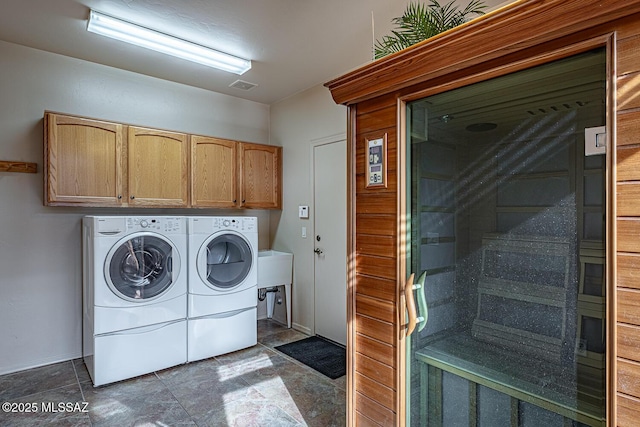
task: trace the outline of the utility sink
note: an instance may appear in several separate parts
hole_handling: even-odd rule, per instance
[[[267,318],[272,318],[273,314],[275,301],[274,294],[277,286],[284,286],[285,292],[287,319],[287,325],[290,329],[292,325],[291,308],[292,263],[293,254],[271,250],[258,251],[258,288],[274,288],[272,289],[267,289],[266,297],[267,301]]]
[[[293,254],[289,253],[272,250],[263,250],[258,252],[258,288],[271,287],[271,286],[288,285],[292,284],[292,260]]]

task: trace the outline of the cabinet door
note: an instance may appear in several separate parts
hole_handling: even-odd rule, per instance
[[[247,208],[271,208],[280,209],[282,204],[281,199],[281,147],[257,144],[240,143],[240,157],[241,163],[240,170],[240,194],[241,206]]]
[[[122,161],[123,125],[55,114],[45,113],[45,151],[44,149],[45,204],[50,206],[73,205],[96,206],[120,206],[122,201]]]
[[[128,136],[128,166],[129,198],[128,202],[130,206],[179,207],[186,207],[188,203],[188,187],[187,183],[188,171],[188,154],[187,135],[185,134],[135,127],[129,127]]]
[[[237,182],[238,171],[237,164],[237,142],[209,137],[197,136],[191,136],[191,147],[192,164],[191,173],[191,203],[193,207],[223,207],[228,208],[237,206],[238,189]]]

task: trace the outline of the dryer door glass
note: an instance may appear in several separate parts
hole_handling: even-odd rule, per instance
[[[231,289],[242,283],[249,273],[253,262],[252,253],[249,244],[242,237],[232,234],[225,234],[212,239],[206,247],[206,255],[207,259],[206,266],[206,278],[208,282],[212,287],[225,290]]]
[[[128,300],[149,300],[158,297],[170,288],[173,282],[172,272],[173,250],[172,245],[162,238],[151,235],[139,235],[125,241],[113,252],[108,262],[108,281],[111,288],[118,296]]]

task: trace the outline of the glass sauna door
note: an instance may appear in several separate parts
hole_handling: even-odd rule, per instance
[[[605,124],[606,60],[604,48],[418,100],[407,105],[407,193],[409,273],[415,273],[414,295],[418,309],[418,325],[407,340],[407,426],[532,427],[604,426],[605,414],[605,252],[605,154],[585,152],[585,134],[602,132]]]

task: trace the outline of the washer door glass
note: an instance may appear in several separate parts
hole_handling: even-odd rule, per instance
[[[107,267],[106,272],[108,284],[114,293],[124,299],[132,301],[150,300],[159,297],[170,288],[173,283],[173,263],[174,249],[170,242],[158,236],[145,234],[129,238],[111,250],[107,259]]]
[[[206,245],[206,280],[212,287],[224,290],[231,289],[242,283],[249,273],[253,260],[252,253],[249,245],[246,240],[239,236],[234,234],[224,234],[213,239]]]

